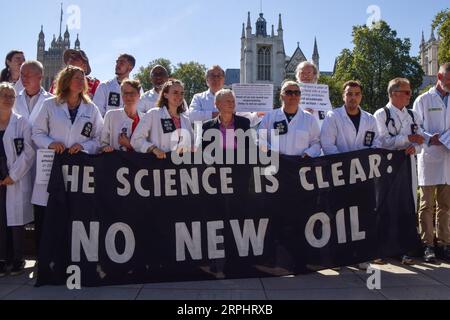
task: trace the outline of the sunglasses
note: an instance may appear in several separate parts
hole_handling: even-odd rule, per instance
[[[404,93],[405,95],[410,96],[411,96],[412,92],[408,90],[396,90],[398,91],[394,91],[397,92]]]
[[[286,90],[284,93],[285,95],[290,96],[300,96],[301,94],[302,93],[298,90]]]

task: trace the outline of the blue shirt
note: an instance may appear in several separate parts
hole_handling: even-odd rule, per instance
[[[447,93],[444,95],[442,95],[437,89],[436,91],[443,101],[446,108],[448,104],[449,93]]]

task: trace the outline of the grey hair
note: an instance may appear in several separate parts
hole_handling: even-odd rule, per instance
[[[402,84],[406,84],[410,85],[410,81],[408,79],[404,78],[395,78],[390,81],[388,85],[388,93],[389,97],[391,97],[393,93],[399,89],[400,88]]]
[[[36,71],[40,72],[41,75],[45,74],[44,73],[44,68],[41,62],[32,60],[31,60],[24,62],[21,67],[21,69],[22,71],[24,67],[29,66],[33,67]]]
[[[283,82],[282,85],[280,93],[281,94],[283,95],[284,93],[286,88],[290,86],[294,86],[298,87],[301,92],[301,89],[299,83],[296,82],[291,80],[287,80]]]
[[[439,73],[442,74],[448,74],[446,73],[450,72],[450,62],[448,62],[446,63],[441,65],[439,69]]]
[[[231,94],[235,100],[236,98],[235,94],[232,90],[228,89],[220,89],[215,95],[215,103],[224,97],[224,96],[229,95]]]
[[[300,81],[300,73],[304,67],[311,66],[314,70],[315,78],[315,82],[317,82],[320,76],[320,72],[317,66],[313,63],[309,61],[303,61],[297,66],[296,71],[296,75],[297,81],[301,82]]]
[[[5,91],[3,90],[8,90],[14,92],[15,96],[16,95],[16,91],[14,85],[8,82],[1,82],[0,85],[0,92]]]

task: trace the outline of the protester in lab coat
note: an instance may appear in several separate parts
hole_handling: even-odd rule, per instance
[[[140,121],[144,114],[138,112],[137,107],[139,103],[141,87],[140,81],[134,80],[127,80],[122,81],[121,88],[121,92],[124,103],[124,108],[122,109],[112,110],[108,111],[105,117],[101,140],[102,150],[104,152],[113,152],[114,150],[123,151],[132,151],[134,150],[131,145],[131,138]]]
[[[374,115],[377,121],[377,125],[380,138],[380,143],[382,148],[392,150],[405,150],[406,154],[411,155],[412,171],[412,175],[413,181],[412,186],[412,190],[413,197],[416,197],[417,191],[417,176],[416,163],[414,155],[421,150],[421,147],[425,140],[422,134],[421,125],[422,123],[418,115],[413,111],[408,109],[412,93],[409,80],[404,78],[395,78],[389,82],[388,88],[389,102],[386,107],[379,109]],[[408,255],[402,255],[401,260],[402,264],[411,265],[415,263],[412,257]],[[415,217],[415,210],[413,213]]]
[[[424,261],[433,262],[437,254],[446,261],[450,261],[450,138],[450,108],[449,103],[450,81],[450,63],[446,63],[439,68],[437,85],[416,99],[413,109],[418,115],[419,120],[423,122],[423,128],[425,136],[425,144],[422,151],[418,156],[418,181],[420,189],[420,206],[418,212],[421,238],[424,246]],[[435,241],[441,250],[435,251]],[[433,217],[437,218],[436,224]]]
[[[219,91],[224,88],[225,82],[225,72],[219,65],[215,65],[208,69],[206,76],[206,81],[209,89],[206,91],[195,95],[192,100],[191,104],[188,111],[191,123],[199,122],[201,127],[203,122],[216,118],[218,116],[219,112],[215,105],[215,94]],[[251,127],[258,125],[265,113],[263,112],[258,113],[254,112],[238,112],[237,115],[245,117],[249,119],[251,123]]]
[[[87,93],[88,89],[84,71],[80,68],[72,66],[68,66],[61,70],[57,77],[56,97],[46,100],[34,123],[32,130],[32,138],[38,149],[53,149],[58,155],[67,151],[72,155],[82,151],[91,154],[96,154],[100,148],[100,139],[103,122],[101,115],[98,109],[91,101]],[[35,220],[38,242],[48,200],[47,185],[39,184],[35,181],[32,198],[32,202],[35,206]]]
[[[122,81],[129,78],[131,71],[135,68],[136,61],[134,57],[128,54],[121,54],[118,58],[116,62],[115,72],[116,76],[115,78],[106,82],[101,83],[97,89],[95,95],[93,99],[94,104],[97,106],[103,117],[107,111],[114,109],[119,109],[123,107],[123,100],[120,94],[121,90],[120,86]]]
[[[150,72],[150,77],[153,87],[152,89],[144,93],[141,98],[139,103],[138,110],[143,113],[147,113],[150,110],[156,107],[156,104],[159,99],[160,93],[163,86],[165,82],[169,81],[169,76],[168,72],[166,68],[160,65],[155,65]]]
[[[321,155],[320,140],[320,130],[317,122],[311,114],[299,109],[299,105],[301,94],[299,84],[293,81],[286,81],[281,88],[281,94],[282,108],[274,110],[266,115],[263,119],[259,127],[258,132],[259,144],[263,151],[269,149],[287,155],[300,156],[304,158],[311,157],[317,157]]]
[[[14,111],[28,120],[32,126],[40,111],[44,101],[53,96],[42,88],[41,83],[43,77],[44,69],[42,65],[39,61],[26,61],[21,68],[21,78],[25,89],[18,94],[14,108]]]
[[[362,110],[360,106],[363,96],[361,84],[357,81],[347,81],[343,87],[343,96],[344,106],[328,112],[325,120],[322,126],[321,133],[321,142],[323,151],[325,155],[329,155],[354,151],[369,148],[374,148],[379,147],[378,136],[378,132],[376,120],[371,114]]]
[[[151,109],[140,122],[134,133],[131,140],[131,144],[136,151],[142,153],[150,153],[155,154],[158,159],[162,159],[166,158],[166,153],[173,151],[180,153],[192,150],[193,142],[193,135],[192,126],[188,116],[185,114],[184,93],[184,86],[182,82],[175,79],[171,79],[164,84],[160,97],[157,104],[157,108]]]
[[[17,95],[19,93],[24,89],[20,76],[20,70],[21,66],[25,61],[25,57],[23,51],[17,50],[11,50],[7,55],[5,59],[5,68],[1,71],[0,78],[0,82],[9,82],[13,84]]]
[[[32,146],[31,137],[31,127],[26,118],[19,115],[13,112],[13,108],[15,100],[15,91],[13,85],[6,82],[0,83],[0,277],[6,275],[7,259],[7,251],[13,252],[11,275],[17,275],[23,272],[25,263],[23,258],[24,232],[24,225],[33,221],[32,207],[30,202],[31,196],[31,174],[30,170],[33,164],[35,157],[35,152]],[[7,236],[8,228],[11,232],[12,236],[9,240]]]

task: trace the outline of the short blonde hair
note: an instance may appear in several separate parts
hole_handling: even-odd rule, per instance
[[[57,76],[56,81],[56,92],[55,90],[56,97],[56,101],[60,104],[66,103],[68,97],[70,93],[70,85],[71,81],[77,72],[81,72],[85,78],[85,74],[84,70],[78,67],[72,66],[69,65],[61,70]],[[80,93],[80,97],[84,103],[90,103],[91,100],[88,94],[88,86],[86,78],[85,79],[83,91]]]
[[[402,84],[406,84],[410,85],[410,81],[408,79],[404,78],[395,78],[390,81],[388,85],[388,93],[390,98],[394,92],[398,90],[401,86]]]

